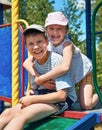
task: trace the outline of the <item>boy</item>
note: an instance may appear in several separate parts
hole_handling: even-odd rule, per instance
[[[66,110],[71,107],[71,104],[76,101],[76,96],[75,89],[72,84],[70,76],[70,70],[69,72],[57,78],[53,79],[55,82],[56,87],[55,90],[52,90],[46,89],[42,86],[37,86],[39,85],[34,84],[34,79],[31,75],[31,88],[29,96],[25,96],[20,99],[18,105],[5,111],[1,114],[0,119],[0,130],[4,129],[5,130],[22,130],[24,125],[27,123],[33,122],[44,118],[49,116],[53,114],[56,115]],[[56,65],[61,63],[62,57],[56,53],[50,52],[47,49],[48,41],[46,36],[45,31],[43,27],[39,25],[32,25],[25,29],[23,33],[25,37],[25,43],[27,48],[29,52],[34,58],[34,66],[39,75],[46,73],[55,67]],[[38,76],[35,76],[35,80],[37,77]],[[30,94],[34,94],[35,95],[30,95]]]

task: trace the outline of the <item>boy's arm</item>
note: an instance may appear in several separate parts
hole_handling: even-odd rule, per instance
[[[33,77],[38,76],[38,74],[34,68],[33,61],[34,63],[34,58],[31,56],[30,56],[24,61],[23,66]]]
[[[48,103],[46,104],[50,103],[53,104],[51,103],[56,103],[65,101],[67,96],[67,89],[64,89],[60,90],[56,92],[51,93],[43,95],[35,95],[22,97],[19,102],[23,105],[23,107],[29,106],[29,105],[37,103]]]
[[[29,96],[34,95],[34,91],[30,89],[30,91],[29,89],[26,93],[26,96]]]
[[[52,70],[47,73],[35,78],[35,82],[40,85],[46,81],[57,77],[62,75],[68,71],[70,67],[72,58],[73,49],[73,45],[69,43],[65,43],[64,45],[63,52],[63,56],[62,63],[53,68]]]

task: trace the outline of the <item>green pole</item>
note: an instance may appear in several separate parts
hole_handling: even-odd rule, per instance
[[[100,102],[102,103],[102,95],[99,89],[97,81],[97,76],[96,67],[97,69],[96,64],[96,42],[95,29],[95,20],[96,14],[98,11],[98,10],[102,5],[102,0],[96,7],[93,12],[92,19],[92,57],[93,71],[93,81],[95,89],[99,97]]]

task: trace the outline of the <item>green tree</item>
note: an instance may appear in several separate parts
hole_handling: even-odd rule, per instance
[[[102,21],[102,5],[98,10],[97,15],[96,13],[95,26],[96,36],[95,34],[96,40],[96,66],[97,76],[96,74],[98,83],[99,86],[102,86],[102,23],[101,25]],[[92,15],[93,13],[93,12],[97,5],[101,2],[102,2],[102,0],[97,0],[93,3],[92,8]]]
[[[97,77],[98,85],[101,86],[102,86],[102,42],[101,42],[97,45],[96,52],[96,65]]]
[[[95,26],[95,30],[97,33],[101,32],[102,34],[102,23],[101,25],[102,21],[102,5],[98,10],[97,15],[96,13]],[[101,1],[102,3],[102,0],[96,0],[92,7],[92,12]],[[97,35],[97,40],[102,41],[102,35]]]
[[[52,5],[54,2],[55,1],[50,2],[47,0],[29,0],[31,1],[25,0],[19,0],[19,18],[21,19],[25,19],[29,24],[33,24],[34,23],[44,25],[45,19],[48,13],[54,11],[54,9]],[[5,19],[6,23],[10,23],[11,21],[11,11],[13,10],[9,10],[5,11]]]
[[[27,20],[29,24],[33,24],[34,23],[44,25],[45,19],[48,13],[54,11],[54,9],[52,5],[53,1],[51,2],[50,2],[47,0],[33,0],[27,1],[29,0],[22,0],[24,1],[20,0],[19,3],[20,1],[20,18],[22,18],[26,20],[26,22]]]
[[[67,0],[67,5],[65,1],[64,2],[64,9],[62,10],[68,19],[69,23],[69,32],[70,30],[69,34],[71,38],[71,39],[74,43],[76,45],[81,49],[83,53],[86,53],[86,46],[85,39],[83,39],[80,37],[84,34],[81,28],[82,21],[81,18],[83,12],[82,10],[78,8],[78,3],[73,0]]]

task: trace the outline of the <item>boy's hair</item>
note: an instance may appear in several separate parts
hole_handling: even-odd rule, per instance
[[[26,37],[30,35],[33,35],[42,34],[46,39],[47,37],[45,33],[45,30],[43,26],[35,24],[28,26],[23,32],[24,38],[25,36],[25,40],[26,42]],[[25,42],[25,44],[26,44],[26,43]]]
[[[32,35],[43,34],[45,35],[45,32],[42,32],[38,30],[34,29],[31,29],[27,30],[24,34],[25,37],[29,35]]]
[[[33,24],[29,26],[23,31],[23,35],[25,36],[33,31],[33,32],[37,33],[35,32],[41,33],[39,32],[44,33],[45,33],[45,30],[43,26],[37,24]]]

